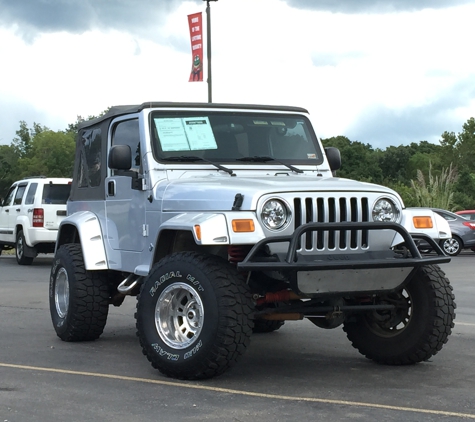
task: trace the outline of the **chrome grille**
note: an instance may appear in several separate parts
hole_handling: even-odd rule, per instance
[[[315,222],[324,223],[347,222],[365,222],[370,221],[369,205],[369,201],[367,197],[298,197],[293,199],[294,211],[294,229],[304,224]],[[309,232],[300,237],[299,251],[364,249],[368,248],[368,230],[328,230]]]

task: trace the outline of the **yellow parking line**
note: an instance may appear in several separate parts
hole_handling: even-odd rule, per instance
[[[209,391],[261,398],[274,399],[292,401],[298,401],[340,405],[402,411],[416,413],[458,417],[463,418],[475,419],[475,414],[470,414],[437,410],[412,408],[371,403],[349,401],[306,397],[290,396],[273,394],[269,394],[209,386],[167,381],[116,375],[66,370],[53,368],[38,367],[3,363],[0,363],[0,367],[56,373],[94,377],[108,379],[114,379],[124,381],[140,382],[159,385]]]
[[[475,326],[475,323],[469,323],[459,322],[455,321],[455,326],[459,325],[468,326]]]

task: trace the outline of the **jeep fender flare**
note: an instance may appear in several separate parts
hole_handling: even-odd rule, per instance
[[[232,212],[214,213],[185,213],[177,215],[164,222],[160,227],[160,232],[167,230],[175,230],[190,231],[197,245],[212,245],[235,244],[253,244],[264,238],[265,236],[253,212],[239,211],[240,212],[230,211]],[[245,232],[233,232],[233,220],[249,221],[253,221],[253,231]]]
[[[82,250],[85,268],[87,270],[103,270],[108,269],[108,266],[104,242],[104,238],[99,220],[96,214],[88,211],[84,211],[75,213],[67,217],[60,223],[56,245],[56,251],[62,245],[68,243],[79,243]]]

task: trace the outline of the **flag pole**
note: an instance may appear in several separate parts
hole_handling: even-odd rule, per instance
[[[211,18],[210,1],[219,1],[217,0],[202,0],[207,2],[206,12],[207,18],[207,70],[208,78],[207,76],[208,90],[208,103],[212,103],[212,77],[211,54]]]

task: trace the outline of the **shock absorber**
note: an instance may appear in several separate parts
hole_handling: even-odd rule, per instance
[[[248,246],[242,245],[229,245],[228,248],[228,258],[229,262],[235,265],[238,263],[243,261],[250,249]]]
[[[299,300],[302,298],[295,293],[289,290],[284,290],[277,292],[270,292],[266,293],[264,297],[258,298],[256,304],[261,305],[269,303],[283,302],[287,302],[293,300]]]

